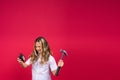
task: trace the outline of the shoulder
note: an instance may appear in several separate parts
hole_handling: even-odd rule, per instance
[[[55,60],[55,59],[51,54],[49,57],[49,61],[51,61]]]
[[[49,59],[53,59],[55,58],[51,55],[50,54]]]

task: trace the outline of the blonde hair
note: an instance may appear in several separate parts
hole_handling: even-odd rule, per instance
[[[36,39],[34,43],[34,48],[32,53],[30,57],[31,58],[31,62],[32,62],[36,61],[39,57],[39,55],[35,48],[36,41],[37,42],[41,42],[42,46],[41,60],[41,62],[39,63],[43,64],[49,60],[49,56],[52,55],[50,48],[48,44],[48,43],[44,37],[40,37],[36,38]]]

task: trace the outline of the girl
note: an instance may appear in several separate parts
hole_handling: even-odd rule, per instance
[[[31,55],[27,61],[25,62],[24,62],[20,59],[18,57],[18,62],[25,68],[32,64],[32,80],[51,80],[50,72],[51,74],[51,71],[54,76],[56,72],[58,66],[62,67],[64,64],[63,60],[61,60],[57,63],[59,64],[57,65],[55,60],[54,57],[53,57],[49,46],[48,43],[44,37],[39,37],[35,40],[34,45],[34,49]]]

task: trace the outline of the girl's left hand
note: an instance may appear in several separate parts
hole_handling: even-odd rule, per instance
[[[59,67],[63,67],[64,63],[63,60],[59,60],[58,65]]]

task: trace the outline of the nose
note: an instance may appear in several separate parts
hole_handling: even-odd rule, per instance
[[[36,50],[40,50],[40,48],[38,47],[36,47]]]

